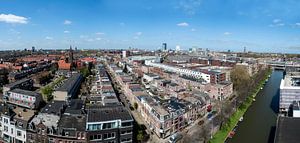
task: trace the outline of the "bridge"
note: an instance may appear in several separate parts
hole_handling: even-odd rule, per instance
[[[287,68],[300,68],[300,64],[298,63],[294,64],[296,63],[286,62],[281,62],[271,61],[267,61],[266,64],[270,66],[274,69],[279,70],[285,70]]]

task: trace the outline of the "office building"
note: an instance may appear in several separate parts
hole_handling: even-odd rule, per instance
[[[282,113],[287,113],[289,109],[289,108],[293,103],[295,101],[300,101],[300,93],[299,95],[300,89],[300,73],[298,72],[290,72],[285,75],[284,79],[281,80],[280,89],[280,96],[279,111]]]

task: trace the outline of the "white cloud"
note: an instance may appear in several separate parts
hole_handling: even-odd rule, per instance
[[[273,19],[272,24],[269,25],[269,27],[278,27],[285,26],[285,25],[282,21],[281,19]]]
[[[28,22],[28,18],[24,17],[11,14],[0,14],[0,22],[12,23],[21,24],[27,24]]]
[[[181,22],[183,23],[178,23],[177,26],[185,27],[189,26],[189,24],[185,22]]]
[[[281,22],[281,19],[273,19],[273,23],[277,23]]]
[[[295,26],[300,26],[300,23],[295,23]]]
[[[231,35],[233,33],[227,32],[222,33],[225,35]]]
[[[196,14],[199,9],[202,0],[180,0],[178,4],[178,5],[174,8],[183,10],[183,12],[189,15],[193,15]]]
[[[137,36],[141,36],[142,34],[142,32],[136,32],[136,34]]]
[[[106,33],[100,32],[98,32],[94,34],[98,35],[104,35]]]
[[[99,41],[103,39],[99,37],[97,38],[94,39],[98,41]]]
[[[53,40],[53,37],[50,37],[48,36],[44,38],[47,40]]]
[[[134,36],[133,39],[139,39],[139,37],[138,36]]]
[[[72,24],[72,21],[68,20],[65,20],[64,23],[64,25],[68,25]]]
[[[67,34],[71,32],[67,30],[65,30],[65,31],[63,32]]]
[[[191,30],[192,32],[196,31],[196,29],[192,28]]]

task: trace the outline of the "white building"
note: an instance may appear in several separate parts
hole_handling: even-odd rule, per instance
[[[167,65],[160,63],[154,63],[150,61],[145,61],[145,65],[156,67],[160,68],[169,72],[173,72],[178,74],[181,75],[187,76],[198,79],[202,79],[206,82],[204,83],[210,83],[210,75],[202,72],[192,70],[183,68],[175,67]]]
[[[289,108],[293,103],[295,101],[300,101],[300,80],[300,73],[293,72],[291,73],[287,73],[287,74],[284,79],[282,79],[280,86],[280,97],[279,106],[280,110],[278,111],[287,113]]]
[[[1,137],[5,142],[12,143],[26,143],[27,136],[26,135],[27,124],[29,121],[34,115],[34,111],[32,110],[25,110],[22,108],[16,107],[18,108],[12,109],[8,109],[8,107],[4,107],[6,105],[3,105],[4,110],[6,110],[1,115],[1,124],[0,128],[1,132]]]

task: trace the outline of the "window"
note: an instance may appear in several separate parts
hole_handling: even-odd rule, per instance
[[[8,132],[8,127],[6,126],[4,126],[4,131],[7,132]]]
[[[123,122],[122,125],[122,127],[125,127],[132,126],[132,122]]]
[[[106,143],[115,143],[115,141],[109,141]]]
[[[21,131],[17,130],[17,136],[22,136],[22,135]]]
[[[90,140],[101,140],[102,139],[102,135],[100,134],[95,134],[97,135],[91,135],[90,138],[89,136]]]
[[[121,134],[124,135],[125,134],[129,134],[133,132],[130,130],[126,130],[128,131],[121,131]]]
[[[113,132],[111,133],[106,133],[103,135],[103,139],[111,139],[115,138],[115,133]]]
[[[8,124],[8,119],[4,118],[4,123],[7,124]]]
[[[13,129],[11,129],[11,134],[13,134]]]

